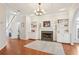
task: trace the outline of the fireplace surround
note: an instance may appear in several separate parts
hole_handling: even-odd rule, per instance
[[[48,41],[53,41],[53,31],[41,31],[41,40]]]

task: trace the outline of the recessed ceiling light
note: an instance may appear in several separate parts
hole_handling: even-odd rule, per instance
[[[66,9],[67,8],[63,8],[59,9],[59,11],[65,11]]]
[[[19,10],[15,10],[17,11],[11,11],[11,13],[16,15],[17,14],[21,13],[21,11]]]
[[[12,11],[10,12],[13,14],[18,14],[16,12]]]

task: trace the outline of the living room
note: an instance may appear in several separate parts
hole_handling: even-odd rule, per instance
[[[5,4],[0,4],[1,8],[2,8],[3,13],[2,12],[1,16],[5,18],[5,17],[6,15],[6,20],[4,18],[4,21],[1,20],[1,23],[2,21],[4,25],[1,25],[1,31],[2,31],[4,32],[0,33],[1,37],[0,42],[1,40],[0,46],[1,50],[1,54],[7,54],[5,55],[9,54],[10,55],[15,54],[13,55],[21,54],[25,54],[29,55],[34,54],[36,55],[41,54],[48,54],[46,55],[50,54],[53,55],[51,54],[57,55],[70,54],[68,55],[73,54],[78,54],[79,52],[75,50],[76,49],[72,47],[76,47],[78,51],[79,49],[78,46],[79,42],[78,29],[79,13],[79,6],[78,8],[79,4],[77,3],[10,3],[12,4],[8,3],[3,3]],[[5,15],[4,17],[3,14],[4,13],[4,15]],[[26,43],[28,42],[29,44]],[[6,27],[6,31],[5,29]],[[28,50],[28,54],[27,52]],[[74,50],[75,52],[73,52]],[[5,14],[4,12],[5,11]]]

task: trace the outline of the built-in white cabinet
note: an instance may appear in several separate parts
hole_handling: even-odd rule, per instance
[[[68,43],[70,43],[70,39],[69,28],[69,19],[58,19],[57,22],[57,34],[56,32],[57,36],[57,42]]]

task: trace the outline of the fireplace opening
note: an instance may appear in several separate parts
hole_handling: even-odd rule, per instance
[[[41,40],[49,41],[53,41],[53,31],[41,31]]]

